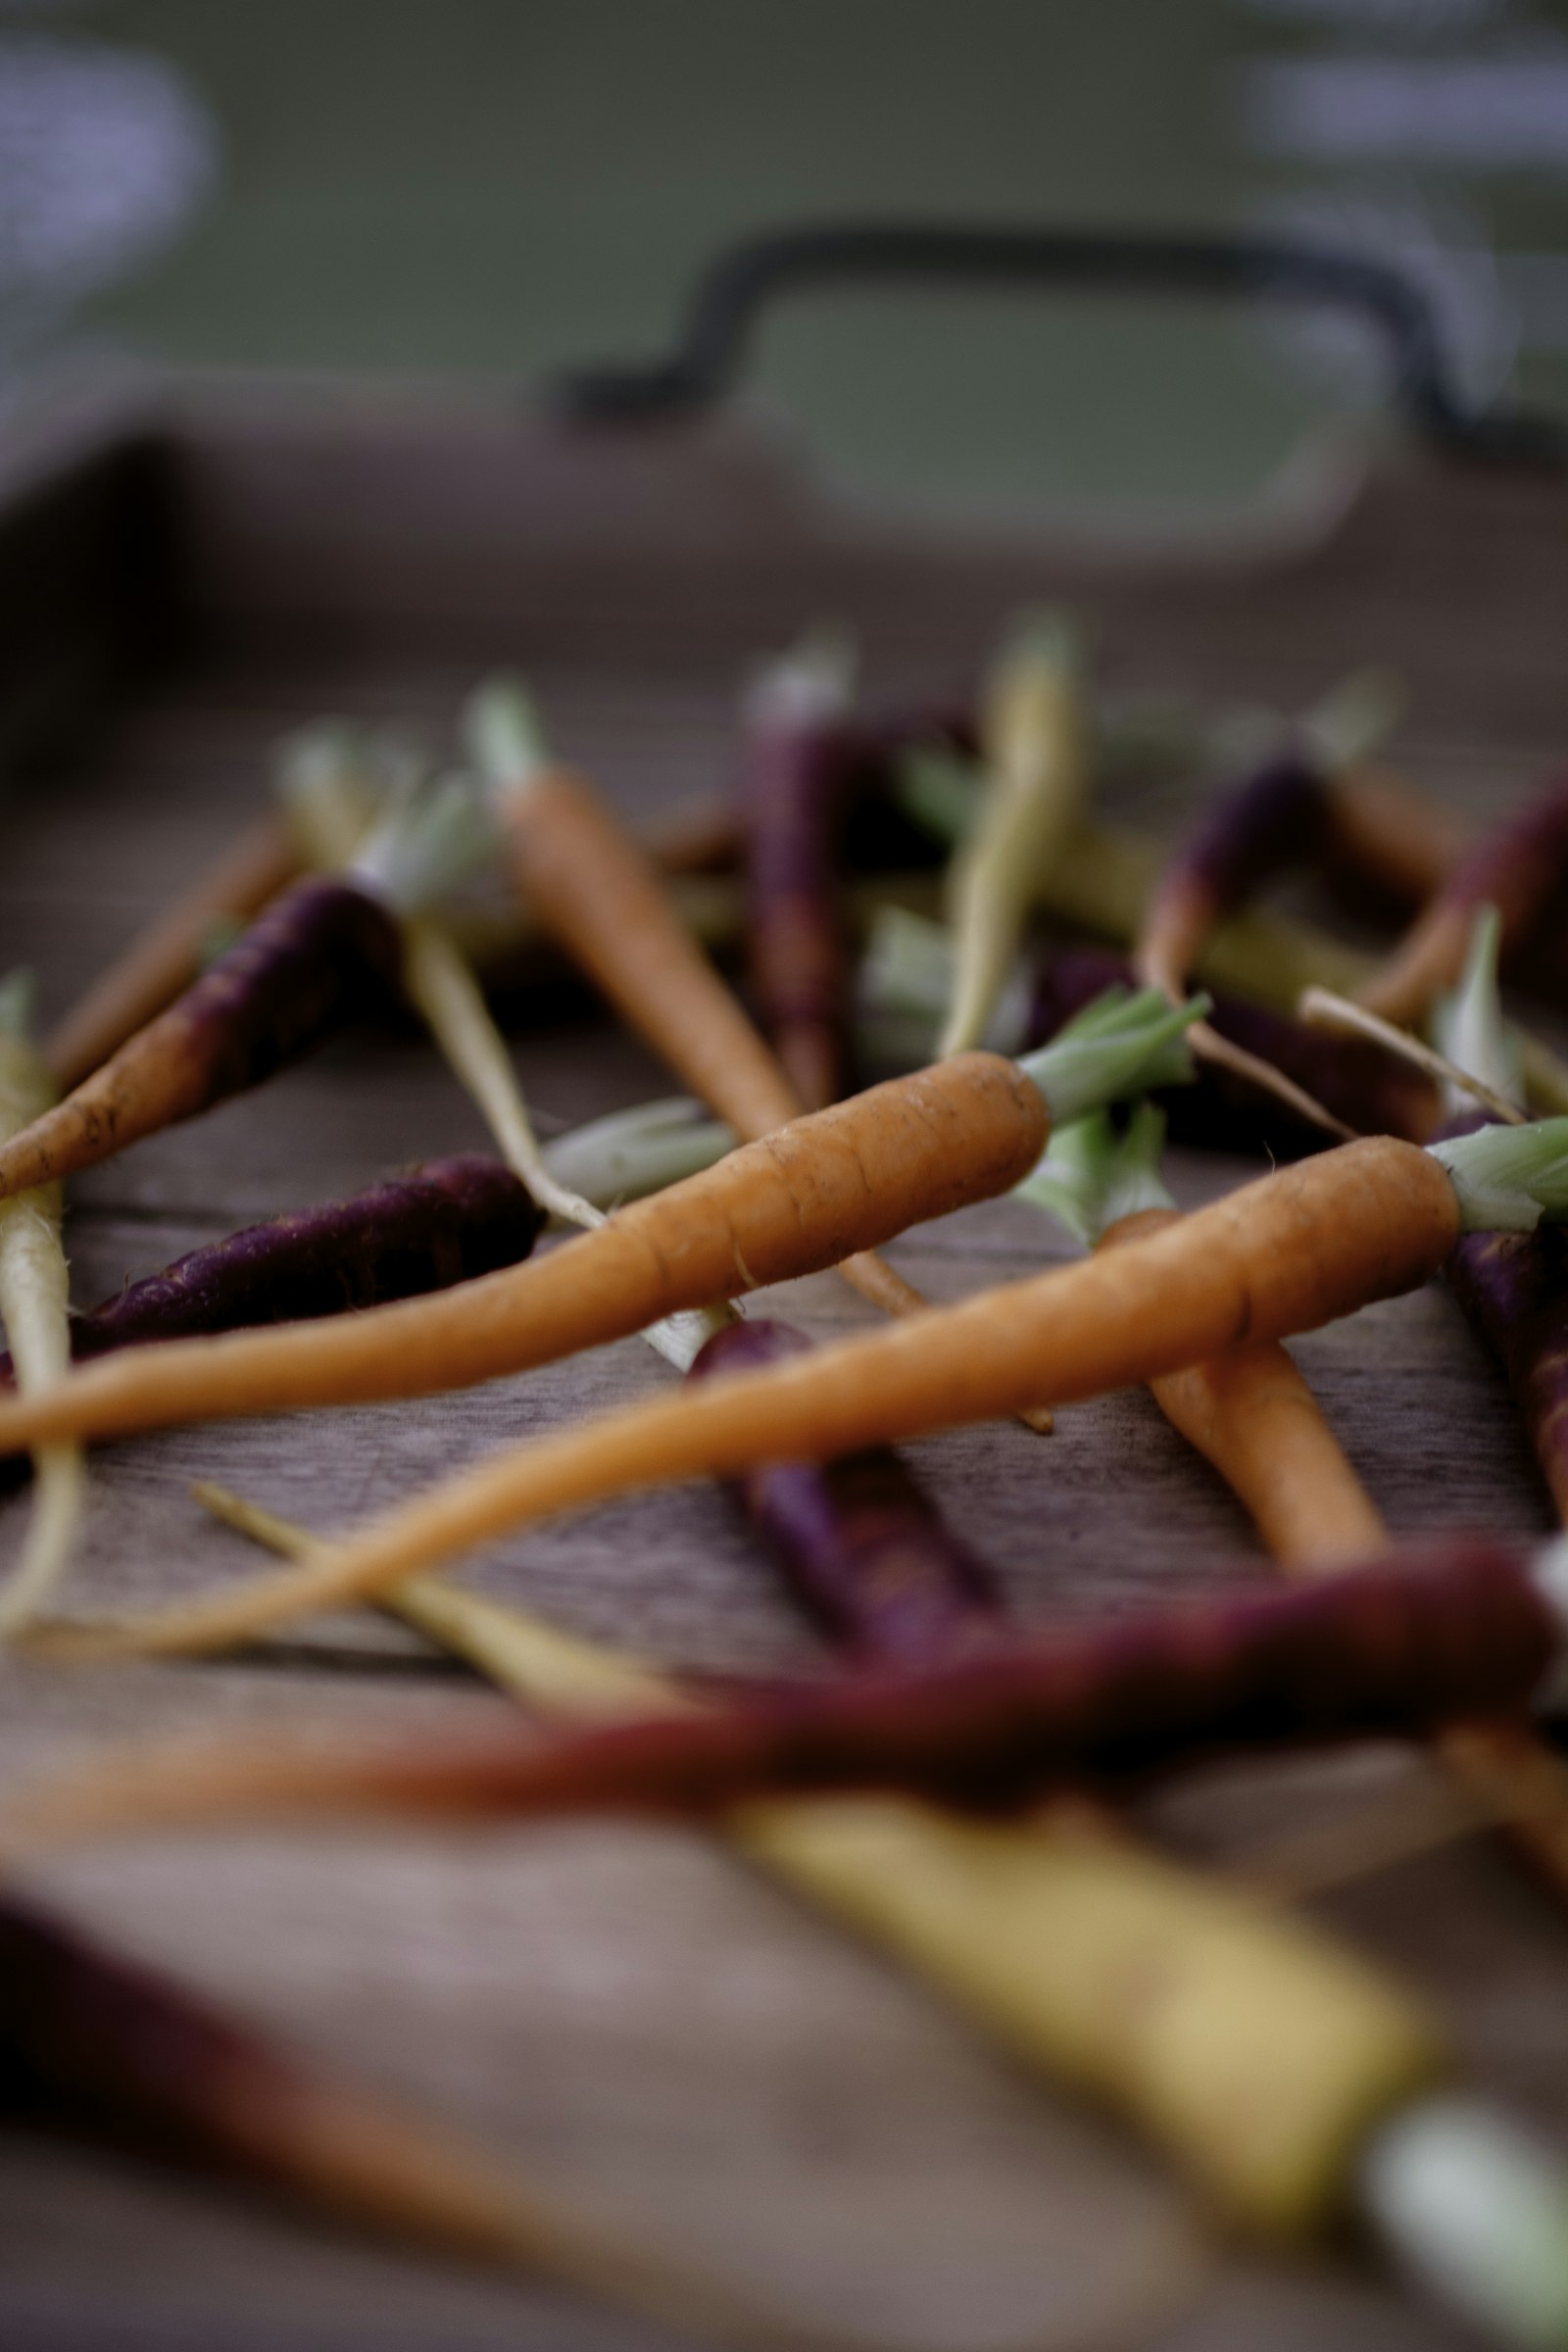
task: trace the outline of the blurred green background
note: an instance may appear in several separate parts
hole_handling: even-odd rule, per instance
[[[124,0],[124,5],[0,7],[0,133],[9,56],[54,51],[63,70],[130,53],[166,62],[190,213],[50,319],[46,343],[68,333],[191,365],[531,380],[569,362],[641,354],[659,344],[698,265],[729,237],[795,219],[838,215],[1224,226],[1303,222],[1368,250],[1391,250],[1430,276],[1478,392],[1514,391],[1568,412],[1568,12],[1510,0]],[[908,293],[800,301],[763,337],[757,376],[837,472],[872,489],[992,505],[1064,495],[1139,503],[1235,496],[1263,479],[1310,420],[1368,398],[1355,351],[1197,308]],[[84,168],[114,173],[114,137],[100,131]]]

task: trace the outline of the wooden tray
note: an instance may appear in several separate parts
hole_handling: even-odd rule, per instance
[[[1066,597],[1091,620],[1104,683],[1297,705],[1368,657],[1405,672],[1413,710],[1398,756],[1435,794],[1479,812],[1504,804],[1568,744],[1568,483],[1395,456],[1219,537],[1107,545],[1067,526],[1008,530],[896,520],[823,493],[774,435],[735,420],[612,431],[418,401],[234,386],[67,419],[13,459],[0,518],[0,711],[10,771],[0,888],[3,961],[35,965],[52,1014],[262,806],[276,735],[323,710],[445,726],[476,672],[503,659],[530,673],[558,741],[633,811],[723,782],[741,665],[825,612],[860,633],[876,686],[959,687],[1020,601]],[[77,1919],[531,2162],[552,2182],[812,2311],[917,2344],[1017,2340],[1114,2306],[1173,2207],[1171,2187],[1118,2131],[1010,2068],[934,2000],[694,1838],[604,1829],[522,1838],[167,1839],[74,1858],[28,1875]],[[14,2132],[0,2135],[0,2340],[10,2352],[231,2346],[250,2352],[642,2344],[653,2330],[557,2295],[356,2244],[205,2184]],[[667,1378],[632,1341],[557,1369],[432,1403],[162,1436],[104,1452],[74,1607],[85,1614],[172,1595],[255,1563],[187,1500],[186,1480],[205,1473],[323,1528],[389,1501],[454,1462]],[[365,1035],[74,1186],[69,1237],[82,1301],[244,1220],[343,1190],[396,1161],[482,1142],[467,1102],[413,1032]],[[1051,1443],[999,1424],[922,1444],[920,1464],[1033,1618],[1267,1573],[1237,1508],[1139,1393],[1069,1412]],[[503,1703],[391,1625],[367,1615],[316,1622],[239,1661],[85,1673],[5,1662],[0,1740],[11,1776],[132,1728],[335,1717],[433,1732]],[[1326,1408],[1394,1527],[1545,1528],[1549,1517],[1498,1378],[1436,1288],[1300,1344]],[[1568,2134],[1568,1924],[1487,1839],[1360,1883],[1319,1907],[1443,2001],[1482,2081]],[[811,1653],[713,1490],[633,1502],[490,1549],[474,1579],[576,1626],[684,1662],[763,1667]],[[1313,2267],[1227,2260],[1194,2309],[1143,2336],[1181,2348],[1436,2345],[1457,2339],[1348,2251]],[[1185,1851],[1235,1855],[1411,1781],[1420,1768],[1392,1747],[1291,1768],[1211,1774],[1149,1815]],[[515,1040],[530,1098],[564,1122],[668,1089],[663,1073],[611,1025],[582,1014]],[[939,1298],[1026,1270],[1055,1247],[1035,1216],[1004,1203],[920,1230],[890,1254]],[[826,1277],[791,1289],[786,1310],[822,1332],[858,1319],[858,1304]],[[1187,1155],[1181,1194],[1201,1200],[1248,1171]]]

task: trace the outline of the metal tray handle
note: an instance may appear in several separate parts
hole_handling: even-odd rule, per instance
[[[597,367],[571,371],[553,386],[556,403],[574,418],[620,423],[689,416],[718,402],[741,375],[761,310],[781,296],[848,284],[879,282],[1114,291],[1330,306],[1359,315],[1380,336],[1388,358],[1392,403],[1415,436],[1451,457],[1517,464],[1561,465],[1568,461],[1568,430],[1548,418],[1507,408],[1475,411],[1459,394],[1431,304],[1418,285],[1383,262],[1332,247],[1259,238],[908,222],[881,224],[828,223],[803,225],[758,236],[722,251],[698,277],[677,339],[663,356],[642,365]]]

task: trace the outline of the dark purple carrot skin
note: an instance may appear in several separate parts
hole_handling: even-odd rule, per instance
[[[1467,911],[1489,902],[1499,908],[1505,945],[1518,947],[1547,901],[1557,896],[1568,873],[1568,776],[1556,778],[1472,850],[1455,871],[1441,896],[1446,903]]]
[[[1524,1421],[1527,1435],[1561,1519],[1568,1525],[1568,1244],[1557,1225],[1544,1225],[1534,1234],[1478,1233],[1462,1238],[1446,1268],[1450,1287],[1470,1321],[1499,1360]]]
[[[153,1971],[128,1962],[8,1896],[0,1905],[0,2114],[86,2131],[178,2159],[219,2156],[250,2166],[258,2153],[241,2125],[245,2113],[270,2108],[292,2087],[292,2070],[266,2043]]]
[[[396,920],[376,899],[343,879],[312,875],[280,894],[163,1018],[181,1022],[203,1074],[203,1107],[256,1085],[312,1049],[332,1030],[371,1005],[398,983],[402,949]]]
[[[0,2114],[25,2123],[92,2137],[176,2164],[221,2169],[256,2182],[333,2201],[330,2133],[345,2097],[336,2084],[153,1969],[126,1960],[9,1896],[0,1905]]]
[[[420,1295],[498,1270],[527,1257],[545,1218],[523,1185],[499,1161],[474,1153],[424,1163],[343,1200],[286,1214],[199,1249],[71,1322],[72,1355],[81,1361],[118,1348],[271,1323],[312,1319]],[[0,1454],[0,1494],[14,1491],[31,1476],[30,1455]],[[15,1385],[9,1352],[0,1354],[0,1388]]]
[[[1241,999],[1218,995],[1209,1019],[1224,1037],[1279,1069],[1359,1134],[1394,1134],[1411,1141],[1428,1141],[1440,1116],[1436,1090],[1423,1074],[1369,1041],[1340,1038]],[[1199,1063],[1195,1083],[1159,1094],[1172,1140],[1193,1146],[1293,1158],[1326,1148],[1334,1139],[1295,1115],[1275,1098],[1211,1063]],[[1131,963],[1107,951],[1087,948],[1062,951],[1042,960],[1036,974],[1027,1044],[1044,1044],[1108,986],[1133,984]]]
[[[612,1811],[694,1816],[760,1798],[878,1788],[989,1811],[1015,1807],[1055,1788],[1126,1787],[1215,1755],[1385,1737],[1425,1737],[1446,1723],[1518,1714],[1559,1651],[1559,1630],[1516,1548],[1486,1539],[1447,1539],[1314,1584],[1148,1615],[999,1648],[940,1667],[844,1677],[747,1704],[566,1735],[543,1743],[513,1736],[418,1757],[396,1750],[359,1764],[352,1800],[400,1810],[536,1818]]]
[[[1544,1221],[1533,1233],[1476,1233],[1462,1237],[1444,1269],[1450,1288],[1472,1326],[1500,1363],[1523,1419],[1527,1436],[1561,1521],[1568,1526],[1568,1236],[1559,1225]],[[1469,1134],[1487,1123],[1484,1112],[1463,1113],[1446,1125],[1446,1135]]]
[[[473,1153],[428,1162],[387,1178],[340,1201],[290,1212],[197,1250],[72,1322],[73,1355],[83,1360],[124,1347],[270,1323],[312,1319],[423,1294],[498,1270],[527,1256],[543,1225],[543,1214],[524,1186],[501,1161]],[[3,1356],[0,1371],[10,1379],[10,1357]]]
[[[850,962],[838,896],[839,873],[930,863],[934,844],[894,806],[887,789],[898,756],[914,745],[973,755],[977,740],[972,719],[958,710],[894,709],[805,722],[761,719],[749,731],[738,793],[742,857],[748,887],[748,952],[752,992],[761,1020],[807,1107],[819,1107],[841,1096],[847,1084]]]
[[[1215,921],[1248,899],[1275,874],[1318,857],[1328,838],[1333,800],[1321,772],[1301,755],[1286,753],[1269,760],[1239,785],[1220,794],[1163,872],[1159,892],[1191,893],[1200,898]]]
[[[402,950],[396,921],[377,902],[346,881],[312,876],[293,884],[272,902],[242,936],[180,999],[135,1033],[71,1094],[12,1139],[0,1154],[6,1189],[13,1192],[90,1167],[137,1141],[257,1083],[300,1055],[352,1014],[367,1007],[397,977]]]
[[[847,729],[831,721],[808,723],[763,719],[750,729],[742,767],[740,797],[748,905],[748,955],[751,985],[760,1020],[807,1109],[823,1107],[844,1093],[849,958],[836,888],[839,837],[848,787],[860,748]]]
[[[881,1446],[817,1464],[765,1465],[727,1483],[797,1600],[819,1629],[859,1663],[918,1663],[961,1653],[999,1638],[1001,1597],[984,1564],[954,1535],[900,1455]],[[807,1336],[783,1322],[760,1318],[732,1324],[709,1339],[692,1367],[691,1378],[754,1368],[810,1348]]]

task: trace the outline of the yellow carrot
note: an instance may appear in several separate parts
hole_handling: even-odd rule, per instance
[[[1078,815],[1087,780],[1088,747],[1074,632],[1064,620],[1045,615],[1025,625],[1004,652],[987,684],[981,719],[987,782],[975,830],[955,856],[951,885],[954,978],[949,1013],[937,1048],[941,1056],[978,1046],[1013,961],[1031,905]]]

